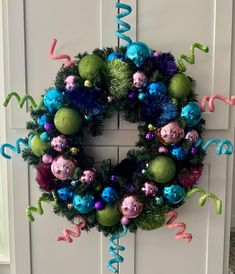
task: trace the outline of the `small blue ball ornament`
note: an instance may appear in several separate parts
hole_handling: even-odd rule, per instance
[[[146,94],[144,92],[140,92],[138,95],[138,99],[141,101],[145,98]]]
[[[151,83],[149,86],[148,90],[150,95],[160,95],[162,93],[166,93],[167,91],[167,89],[164,83],[160,82],[153,82],[155,83]]]
[[[46,124],[47,120],[46,119],[46,115],[41,115],[43,116],[39,117],[37,121],[39,126],[44,126]]]
[[[69,188],[65,187],[62,188],[57,190],[58,198],[64,201],[72,200],[74,196],[74,194]]]
[[[73,201],[73,206],[78,212],[83,214],[91,212],[94,208],[94,206],[95,200],[93,196],[89,194],[87,194],[83,196],[79,195],[75,195]]]
[[[64,101],[64,95],[55,88],[50,88],[46,93],[44,97],[44,104],[47,108],[49,112],[53,113],[60,109],[63,105]]]
[[[164,187],[163,194],[164,198],[166,199],[169,204],[174,205],[180,202],[184,199],[185,195],[185,191],[183,187],[177,184],[173,185]]]
[[[188,155],[188,151],[183,148],[184,147],[178,146],[173,146],[172,151],[171,149],[171,153],[175,159],[180,160],[184,160],[186,159]]]
[[[146,59],[146,58],[150,57],[152,52],[148,45],[142,42],[134,42],[128,47],[125,57],[133,61],[134,63],[138,68],[142,66],[144,63]]]
[[[109,62],[115,59],[118,59],[123,60],[123,56],[120,54],[115,52],[110,54],[109,54],[107,58],[107,62],[108,60]]]
[[[198,104],[194,102],[190,102],[182,108],[181,115],[186,120],[187,126],[192,127],[199,123],[199,122],[201,118],[201,110]]]
[[[102,192],[101,196],[104,201],[108,203],[115,201],[118,197],[117,191],[114,188],[110,187],[105,187],[103,191]]]
[[[49,134],[46,132],[42,132],[40,135],[40,139],[44,142],[48,142],[51,138]]]

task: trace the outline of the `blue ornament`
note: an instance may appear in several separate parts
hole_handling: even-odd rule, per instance
[[[44,142],[48,142],[51,138],[49,134],[46,132],[42,132],[40,135],[40,139]]]
[[[166,199],[169,204],[174,205],[180,202],[184,199],[185,195],[185,189],[181,186],[177,184],[173,185],[164,187],[163,194],[164,198]]]
[[[44,126],[46,124],[47,120],[46,119],[46,115],[42,115],[40,118],[39,117],[37,121],[39,126]]]
[[[109,54],[107,58],[107,61],[111,61],[115,59],[118,59],[123,60],[123,56],[120,54],[115,52],[110,54]]]
[[[166,93],[167,91],[167,89],[164,83],[160,82],[153,82],[155,83],[152,83],[149,85],[149,89],[148,90],[150,95],[155,94],[153,95],[158,95],[162,93]]]
[[[83,196],[79,195],[75,195],[74,199],[73,200],[73,206],[79,213],[83,213],[82,214],[91,212],[94,208],[94,204],[95,200],[93,196],[89,194],[87,194]]]
[[[57,192],[59,199],[63,200],[64,201],[72,200],[74,195],[74,194],[69,188],[65,187],[62,188],[57,190]]]
[[[157,196],[156,198],[155,196],[155,201],[156,205],[161,206],[163,203],[163,197],[161,196]]]
[[[44,96],[44,103],[47,108],[49,112],[53,113],[60,109],[63,105],[64,101],[64,97],[61,91],[60,93],[56,88],[52,88],[48,90]]]
[[[171,151],[171,153],[174,157],[175,158],[178,160],[182,160],[186,159],[187,155],[188,155],[188,151],[183,148],[184,147],[178,146],[174,146]]]
[[[146,59],[146,58],[150,57],[152,52],[150,48],[145,43],[141,42],[134,42],[128,47],[125,57],[133,61],[138,68],[142,66],[144,63]]]
[[[201,118],[201,110],[197,103],[193,102],[190,102],[182,108],[181,115],[186,120],[187,126],[192,127],[199,123],[199,122]]]
[[[107,203],[115,201],[118,197],[117,191],[114,188],[110,187],[105,187],[103,191],[102,192],[101,196],[103,200],[107,202]]]
[[[145,93],[141,92],[138,94],[138,98],[141,102],[145,97],[146,96]]]

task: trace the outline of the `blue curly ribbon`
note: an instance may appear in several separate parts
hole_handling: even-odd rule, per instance
[[[203,150],[207,150],[208,148],[211,144],[215,144],[217,145],[216,150],[216,155],[222,155],[220,154],[231,155],[233,152],[233,147],[232,143],[228,140],[220,140],[216,138],[212,138],[205,142],[203,139],[199,139],[196,144],[196,148],[197,147],[201,146]],[[223,147],[226,146],[227,146],[227,148]]]
[[[129,15],[132,11],[132,9],[129,5],[117,2],[115,6],[116,8],[120,9],[124,9],[124,11],[116,15],[116,20],[115,20],[119,27],[116,31],[115,33],[117,37],[127,42],[128,43],[124,46],[128,46],[133,43],[130,37],[124,34],[126,32],[130,30],[131,28],[131,26],[127,23],[121,20],[120,19],[124,17]],[[121,26],[123,27],[120,27]]]
[[[116,243],[115,244],[115,240],[117,240],[122,237],[123,237],[127,234],[128,230],[126,226],[123,225],[123,231],[117,234],[110,237],[109,242],[110,244],[109,251],[111,255],[111,256],[115,257],[113,259],[109,260],[108,265],[109,270],[114,273],[116,273],[118,272],[118,268],[114,267],[113,264],[117,263],[121,263],[125,260],[124,259],[123,257],[119,255],[118,251],[124,251],[125,249],[125,247],[120,245]]]
[[[28,147],[28,142],[27,140],[22,138],[18,138],[16,141],[16,142],[15,146],[11,144],[7,143],[4,144],[0,146],[0,155],[5,158],[7,159],[11,159],[12,158],[11,155],[10,155],[5,151],[7,148],[17,154],[20,154],[21,153],[21,149],[20,144],[22,144],[26,147]]]

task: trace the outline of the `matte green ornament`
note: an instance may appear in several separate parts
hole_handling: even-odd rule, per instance
[[[164,184],[169,182],[174,178],[176,171],[176,167],[174,162],[170,157],[164,156],[157,156],[156,158],[149,163],[148,170],[153,176],[153,178],[156,182]]]
[[[97,73],[100,71],[104,70],[105,64],[103,60],[98,56],[96,55],[91,54],[83,57],[80,61],[78,65],[79,74],[83,79],[92,81]]]
[[[168,89],[168,93],[173,97],[177,99],[182,99],[186,98],[190,95],[192,87],[192,86],[191,82],[189,78],[183,74],[176,74],[170,79],[170,83]]]
[[[38,156],[36,157],[41,157],[43,155],[44,151],[45,150],[49,147],[49,143],[47,142],[42,141],[40,137],[40,135],[34,135],[31,140],[30,143],[30,147],[34,155]]]
[[[120,213],[117,207],[114,207],[106,205],[106,206],[103,210],[99,210],[96,212],[96,216],[97,220],[101,225],[109,227],[114,225],[117,224],[120,220]]]
[[[79,130],[81,126],[82,122],[82,119],[80,114],[77,110],[72,108],[68,108],[64,107],[57,111],[54,118],[54,123],[57,130],[62,133],[67,135],[71,135],[76,134]]]

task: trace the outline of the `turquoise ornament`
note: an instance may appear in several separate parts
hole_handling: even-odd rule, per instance
[[[141,92],[138,94],[138,98],[141,102],[145,97],[146,96],[145,93]]]
[[[188,127],[192,127],[199,123],[199,122],[201,118],[201,110],[197,103],[193,102],[190,102],[182,108],[181,115],[186,121]]]
[[[128,48],[125,57],[131,60],[138,68],[142,66],[148,57],[150,57],[152,52],[148,45],[142,42],[133,42]]]
[[[44,97],[44,104],[47,108],[49,112],[53,113],[60,109],[63,105],[64,101],[64,95],[55,88],[50,88],[46,93]]]
[[[49,134],[46,132],[42,132],[40,135],[40,139],[44,142],[48,142],[51,138]]]
[[[73,199],[74,194],[69,188],[65,187],[62,188],[57,190],[57,192],[58,198],[64,201],[68,201]]]
[[[164,187],[163,194],[164,198],[166,199],[169,204],[174,205],[180,202],[184,199],[185,195],[185,191],[183,187],[177,184],[173,185]]]
[[[166,93],[167,91],[167,89],[164,83],[160,82],[153,82],[155,83],[151,83],[149,86],[148,91],[150,95],[158,95],[162,93]]]
[[[105,187],[103,191],[102,192],[101,196],[104,201],[108,203],[115,201],[118,197],[117,192],[114,188],[110,187]]]
[[[94,208],[94,206],[95,200],[93,196],[89,194],[87,194],[83,196],[81,195],[75,195],[73,201],[73,206],[79,213],[83,214],[91,212]]]
[[[182,146],[173,146],[172,150],[171,151],[172,156],[176,159],[179,160],[185,160],[187,158],[188,152],[189,151],[185,150]]]
[[[110,54],[109,54],[107,58],[107,62],[108,60],[109,62],[115,59],[118,59],[123,60],[123,56],[120,54],[115,52]]]
[[[39,117],[37,121],[39,126],[44,126],[46,124],[47,120],[46,119],[46,115],[42,115],[40,118]]]
[[[159,196],[155,197],[155,202],[157,206],[161,206],[163,203],[163,197],[162,196]]]

